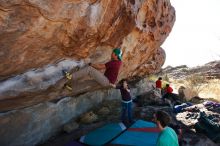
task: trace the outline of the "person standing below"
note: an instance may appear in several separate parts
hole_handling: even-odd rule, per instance
[[[172,128],[168,127],[169,122],[170,124],[171,119],[170,117],[166,112],[162,111],[157,111],[155,115],[154,114],[155,121],[157,125],[160,130],[160,133],[157,140],[156,146],[179,146],[178,139],[178,137],[176,133]]]
[[[111,60],[108,62],[104,64],[91,64],[90,62],[89,66],[87,66],[80,70],[71,74],[67,72],[64,72],[65,75],[67,79],[71,80],[74,82],[81,78],[85,76],[89,76],[102,86],[105,87],[115,87],[113,86],[117,80],[118,75],[122,62],[122,53],[121,49],[117,48],[115,48],[112,53],[111,56]],[[72,90],[73,90],[71,86],[67,85],[66,84],[67,89]],[[98,70],[105,70],[105,72],[104,74]]]
[[[121,115],[121,119],[123,123],[127,123],[128,120],[129,124],[132,124],[133,121],[132,116],[132,100],[130,92],[130,88],[129,87],[126,79],[123,79],[119,82],[122,84],[115,86],[116,89],[120,89],[121,97],[122,98],[121,102],[122,110]]]
[[[162,83],[162,77],[159,77],[157,81],[156,82],[156,89],[161,96]]]

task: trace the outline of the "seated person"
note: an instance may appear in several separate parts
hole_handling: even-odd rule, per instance
[[[172,86],[171,88],[169,84],[166,84],[166,88],[164,89],[165,91],[165,93],[162,97],[163,101],[165,101],[165,99],[169,99],[172,100],[173,95],[172,91],[173,92]]]

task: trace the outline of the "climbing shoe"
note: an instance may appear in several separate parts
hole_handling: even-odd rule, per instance
[[[74,90],[72,88],[72,87],[66,84],[64,84],[64,87],[70,91]]]
[[[62,70],[64,76],[69,80],[73,79],[72,78],[72,77],[71,73],[68,72],[64,70]]]
[[[77,71],[81,70],[80,69],[80,66],[76,66],[74,70]]]

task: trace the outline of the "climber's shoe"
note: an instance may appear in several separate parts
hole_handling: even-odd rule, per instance
[[[63,75],[69,80],[73,79],[72,78],[72,77],[71,73],[68,72],[64,70],[62,70]]]
[[[77,65],[74,70],[77,71],[81,70],[80,69],[79,65],[78,67]]]
[[[67,84],[64,84],[64,87],[70,91],[74,90],[72,88],[72,87]]]

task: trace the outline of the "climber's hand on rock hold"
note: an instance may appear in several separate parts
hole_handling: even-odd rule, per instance
[[[111,83],[110,82],[110,87],[115,88],[116,88],[116,85]]]

